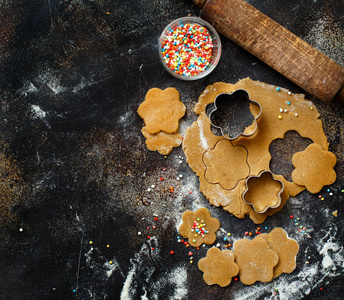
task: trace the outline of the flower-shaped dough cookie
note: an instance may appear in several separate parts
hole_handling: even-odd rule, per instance
[[[299,250],[299,245],[295,240],[288,238],[287,234],[284,229],[280,228],[274,228],[270,233],[266,234],[262,234],[258,235],[255,239],[262,238],[268,242],[270,248],[278,254],[279,258],[279,262],[274,268],[274,277],[276,277],[283,273],[291,273],[296,267],[296,256]]]
[[[269,248],[269,244],[263,239],[262,238],[258,239],[254,239],[250,241],[246,239],[242,239],[235,242],[234,246],[235,260],[239,267],[239,272],[240,280],[246,285],[251,285],[257,281],[264,282],[270,282],[273,278],[273,268],[277,265],[279,258],[276,252]]]
[[[146,139],[146,145],[149,150],[153,151],[157,151],[161,154],[163,155],[167,155],[171,152],[174,147],[177,147],[181,145],[182,141],[182,137],[180,134],[176,133],[169,134],[161,131],[155,134],[149,134],[146,129],[146,127],[143,127],[141,131],[144,136]]]
[[[328,151],[324,151],[319,144],[312,143],[305,150],[294,154],[292,161],[295,169],[292,173],[292,179],[296,184],[305,186],[309,192],[314,193],[318,193],[322,189],[324,185],[329,185],[336,181],[336,174],[333,168],[337,161],[336,157],[333,153]]]
[[[207,252],[206,257],[199,260],[198,265],[199,269],[204,272],[203,277],[204,281],[209,285],[217,284],[223,287],[227,286],[231,283],[232,277],[236,276],[239,271],[239,267],[234,261],[235,256],[233,252],[229,250],[222,251],[215,247],[211,247]]]
[[[183,222],[179,229],[180,234],[185,238],[188,238],[189,244],[194,247],[197,247],[204,243],[209,245],[214,243],[216,239],[216,231],[220,228],[220,223],[218,219],[212,218],[210,213],[208,209],[204,208],[201,208],[196,211],[197,212],[189,211],[184,212],[182,218]]]
[[[183,117],[185,113],[186,109],[183,103],[179,99],[179,95],[178,91],[174,88],[171,87],[164,90],[157,88],[153,88],[148,91],[145,98],[144,102],[141,103],[138,109],[138,113],[145,123],[147,132],[150,134],[154,134],[162,131],[166,133],[174,133],[178,131],[179,125],[179,119]]]
[[[206,167],[205,178],[209,183],[214,184],[220,184],[222,188],[230,190],[234,188],[237,184],[239,180],[246,178],[249,174],[250,170],[247,161],[247,152],[245,148],[241,146],[233,146],[231,142],[226,139],[222,139],[216,143],[214,148],[205,152],[203,158],[203,162]]]

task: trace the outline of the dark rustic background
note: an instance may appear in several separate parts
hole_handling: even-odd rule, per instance
[[[194,82],[184,82],[171,77],[160,64],[157,43],[163,28],[174,19],[188,15],[199,16],[199,9],[189,0],[112,1],[108,0],[8,0],[0,2],[0,93],[1,97],[0,146],[0,299],[120,299],[192,299],[342,299],[344,292],[343,274],[344,154],[344,107],[336,103],[325,104],[307,95],[320,111],[324,129],[330,143],[330,148],[337,156],[337,182],[316,195],[304,192],[289,201],[282,211],[267,219],[260,227],[265,233],[280,225],[301,244],[296,269],[292,274],[285,274],[268,284],[257,283],[250,287],[234,281],[228,288],[205,285],[196,262],[204,256],[208,247],[197,250],[187,248],[178,241],[177,227],[183,211],[201,206],[208,207],[223,225],[217,241],[223,249],[225,244],[222,237],[231,232],[230,243],[245,236],[246,231],[253,232],[258,227],[249,219],[239,220],[219,208],[211,207],[199,191],[198,179],[186,164],[181,148],[176,149],[167,157],[148,151],[140,131],[144,123],[135,111],[149,89],[155,86],[162,89],[172,86],[177,88],[188,111],[181,123],[182,134],[197,118],[192,110],[197,98],[207,85],[219,81],[234,83],[246,77],[287,88],[296,94],[303,91],[278,73],[222,36],[223,54],[215,71],[204,79]],[[254,0],[248,2],[344,66],[344,2],[332,0]],[[290,176],[292,169],[290,159],[294,150],[303,148],[309,143],[291,131],[285,140],[276,141],[272,146],[273,159],[270,166],[274,172]],[[300,217],[299,224],[307,228],[305,234],[299,233],[290,216]],[[169,186],[174,186],[174,194],[169,191]],[[338,217],[331,215],[337,209]],[[194,263],[190,263],[190,250]]]

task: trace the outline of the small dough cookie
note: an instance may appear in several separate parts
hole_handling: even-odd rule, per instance
[[[292,173],[292,180],[296,183],[300,185],[304,185],[310,193],[318,193],[322,189],[324,185],[329,185],[335,182],[336,178],[336,174],[333,169],[337,161],[336,156],[332,152],[328,151],[324,151],[319,144],[313,143],[308,146],[305,150],[294,154],[292,161],[295,169]]]
[[[164,90],[157,88],[153,88],[148,91],[145,98],[144,102],[141,103],[138,109],[138,113],[145,123],[147,132],[150,134],[154,134],[160,131],[167,133],[177,133],[179,126],[179,119],[183,117],[185,113],[186,109],[184,104],[179,100],[179,92],[174,88],[171,87]]]
[[[216,143],[214,148],[205,152],[203,158],[204,165],[206,166],[205,174],[205,178],[209,183],[214,184],[220,184],[222,188],[230,190],[234,188],[240,180],[246,178],[249,174],[250,170],[247,161],[247,151],[244,147],[240,146],[233,146],[231,142],[226,139],[222,139]]]
[[[261,238],[262,239],[254,239],[251,241],[244,239],[239,240],[234,243],[235,262],[239,265],[239,274],[241,282],[246,285],[251,285],[257,281],[264,282],[270,282],[273,278],[274,271],[273,271],[279,260],[278,254],[276,252],[269,248],[269,244],[265,240]]]
[[[201,208],[196,211],[197,212],[189,211],[184,212],[182,218],[183,222],[179,229],[180,234],[185,238],[188,238],[190,246],[197,247],[204,243],[209,245],[214,243],[216,239],[216,232],[220,227],[220,221],[216,218],[212,218],[210,213],[208,209],[204,208]]]
[[[204,273],[203,278],[206,284],[210,285],[217,284],[222,287],[228,286],[231,283],[232,277],[236,276],[239,272],[239,267],[234,261],[235,256],[233,252],[229,250],[222,251],[215,247],[211,247],[207,252],[206,257],[199,260],[198,264],[198,268]]]
[[[274,274],[274,278],[278,276],[283,273],[290,273],[295,270],[296,266],[296,256],[299,250],[299,246],[296,240],[288,238],[287,234],[283,228],[274,228],[270,233],[266,234],[262,234],[258,235],[255,239],[261,238],[267,241],[271,249],[277,253],[279,257],[279,261],[273,270]]]
[[[174,147],[177,147],[181,145],[182,141],[182,137],[180,134],[176,133],[170,134],[163,132],[162,131],[155,134],[149,134],[146,129],[146,127],[143,127],[141,131],[144,136],[146,139],[146,145],[149,150],[153,151],[157,151],[161,154],[163,155],[167,155],[171,152]]]

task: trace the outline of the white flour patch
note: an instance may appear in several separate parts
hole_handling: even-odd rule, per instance
[[[125,128],[131,125],[135,119],[135,116],[133,111],[131,109],[124,114],[119,117],[117,123],[121,125],[124,129]]]
[[[115,270],[119,270],[123,277],[124,277],[124,276],[121,270],[119,265],[115,259],[111,261],[111,263],[107,261],[104,265],[104,268],[107,269],[106,273],[107,277],[110,277],[113,273]]]
[[[171,272],[170,276],[171,276],[170,282],[176,287],[173,296],[169,298],[172,299],[185,299],[187,295],[187,271],[185,266],[178,266]]]
[[[31,82],[26,82],[23,87],[19,90],[19,94],[26,97],[27,95],[28,97],[28,94],[37,92],[38,90],[35,85]]]
[[[60,79],[56,78],[51,78],[46,84],[49,88],[54,94],[59,94],[59,93],[67,91],[67,88],[61,86],[60,83]]]
[[[206,137],[204,136],[204,132],[202,120],[201,122],[200,118],[197,122],[199,129],[200,136],[199,134],[200,141],[200,145],[204,150],[208,150],[209,148],[209,147]]]
[[[185,299],[188,293],[187,280],[187,264],[176,264],[175,266],[165,269],[159,268],[159,263],[161,259],[159,244],[157,238],[153,236],[148,242],[143,244],[139,252],[135,254],[131,260],[131,266],[126,277],[121,293],[121,299],[151,299]],[[150,249],[154,246],[154,251]]]
[[[36,105],[31,105],[31,109],[33,113],[33,118],[36,119],[42,119],[46,117],[46,112],[41,109],[40,106]]]

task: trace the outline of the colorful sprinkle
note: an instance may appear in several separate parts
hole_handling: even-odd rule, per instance
[[[212,40],[207,29],[199,24],[183,24],[173,29],[171,28],[164,38],[161,49],[162,55],[167,66],[174,72],[183,76],[194,76],[204,71],[209,68],[212,56],[213,45]]]
[[[280,87],[276,87],[276,91],[280,91]]]

